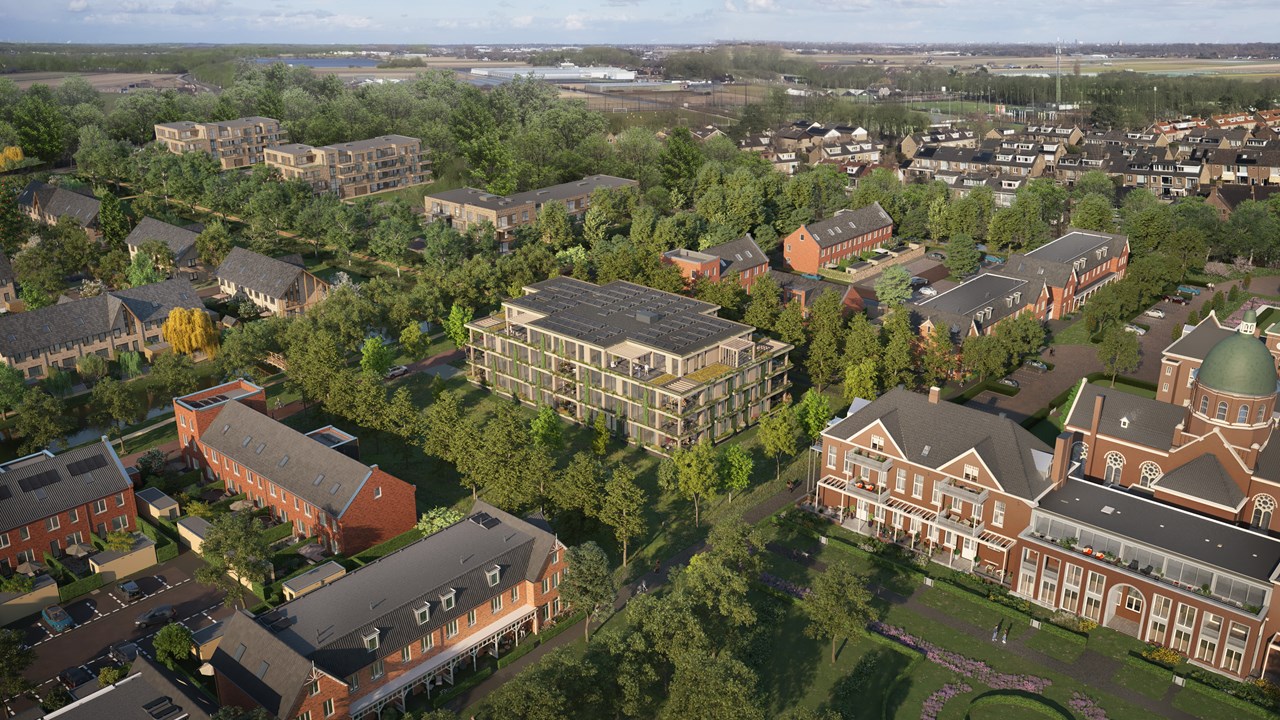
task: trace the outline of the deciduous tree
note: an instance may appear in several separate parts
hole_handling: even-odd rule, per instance
[[[571,607],[587,612],[584,621],[584,636],[589,642],[589,630],[591,622],[604,608],[611,608],[617,593],[607,556],[602,548],[592,540],[580,545],[571,547],[566,552],[566,563],[568,567],[559,588],[561,596]]]
[[[153,643],[156,659],[171,670],[176,669],[178,663],[191,656],[193,647],[192,632],[181,623],[171,622],[163,627],[154,637]]]
[[[837,641],[842,638],[852,640],[861,636],[874,615],[870,594],[867,589],[867,579],[856,575],[843,561],[830,564],[815,580],[812,593],[801,602],[802,606],[809,618],[806,635],[815,639],[831,638],[831,663],[835,664]]]
[[[190,355],[198,351],[209,357],[216,355],[220,341],[220,335],[214,326],[209,314],[202,309],[177,307],[172,309],[162,328],[163,337],[175,352]]]
[[[222,514],[212,520],[200,550],[206,564],[196,570],[196,578],[199,582],[217,587],[225,593],[224,603],[228,606],[233,606],[243,598],[248,589],[239,581],[260,583],[265,581],[270,564],[270,550],[261,522],[247,512]],[[228,573],[233,573],[238,579],[232,579]]]
[[[745,490],[749,485],[754,463],[751,457],[740,444],[733,443],[725,445],[720,449],[718,459],[718,472],[724,488],[728,493],[728,501],[732,503],[733,493]]]
[[[765,454],[775,458],[775,481],[780,475],[780,460],[782,456],[794,456],[797,451],[797,439],[802,431],[794,408],[788,401],[761,418],[758,435]]]
[[[384,342],[381,337],[367,337],[364,342],[361,349],[361,357],[360,364],[362,371],[380,379],[385,377],[394,360],[394,350]]]
[[[875,292],[879,302],[890,308],[897,308],[907,301],[911,296],[910,274],[901,266],[893,266],[884,271],[874,285]]]
[[[435,507],[422,514],[414,527],[425,536],[431,535],[460,521],[465,517],[462,513],[450,507]]]
[[[664,489],[672,490],[685,499],[693,502],[695,513],[695,526],[700,525],[700,506],[702,501],[718,489],[720,482],[716,459],[716,452],[708,438],[704,437],[701,441],[689,448],[675,450],[671,457],[675,470],[675,486]]]
[[[1140,343],[1137,334],[1125,330],[1122,325],[1114,324],[1104,333],[1097,350],[1097,357],[1105,372],[1110,375],[1113,388],[1118,374],[1131,372],[1136,369],[1140,361]]]
[[[831,408],[826,396],[811,387],[804,395],[796,409],[796,418],[806,438],[811,442],[817,442],[827,424],[833,416]]]
[[[622,560],[624,567],[629,562],[629,542],[642,535],[646,529],[644,510],[647,498],[644,490],[636,484],[634,472],[624,465],[619,465],[613,469],[610,479],[605,486],[604,498],[599,510],[599,519],[607,526],[613,529],[615,537],[622,549]]]

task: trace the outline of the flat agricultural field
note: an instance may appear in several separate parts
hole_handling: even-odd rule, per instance
[[[53,72],[25,72],[0,75],[15,82],[19,88],[24,90],[35,84],[43,84],[53,87],[59,86],[68,77],[77,76],[84,77],[98,92],[112,92],[137,83],[146,82],[160,88],[177,87],[183,84],[177,74],[143,73],[75,73]]]
[[[1077,62],[1083,74],[1130,71],[1173,76],[1192,75],[1223,75],[1253,79],[1280,76],[1280,61],[1182,58],[1076,56],[1064,54],[1062,60],[1063,72],[1073,72]],[[946,68],[970,68],[985,64],[995,74],[1050,73],[1056,66],[1056,58],[1051,54],[1036,56],[967,56],[928,54],[805,54],[796,56],[822,64],[862,64],[869,60],[878,65],[893,67],[928,65]]]

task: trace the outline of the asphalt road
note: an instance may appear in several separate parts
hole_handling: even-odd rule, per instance
[[[145,655],[152,657],[151,637],[163,626],[136,629],[134,622],[139,615],[159,605],[173,605],[176,611],[176,619],[194,632],[230,615],[232,610],[222,605],[223,594],[219,590],[194,581],[194,572],[203,562],[195,553],[185,552],[173,560],[149,569],[146,573],[133,578],[147,595],[143,598],[129,603],[113,583],[64,607],[77,626],[55,636],[37,615],[10,626],[26,633],[25,642],[37,652],[36,660],[23,675],[36,686],[36,695],[40,697],[66,668],[82,666],[95,676],[102,667],[113,663],[106,657],[112,646],[127,642],[137,643]],[[11,712],[19,712],[36,704],[28,698],[17,698],[6,703]]]

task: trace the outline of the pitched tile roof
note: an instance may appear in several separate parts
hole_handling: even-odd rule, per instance
[[[31,181],[18,196],[18,205],[25,207],[38,207],[43,212],[57,218],[68,216],[72,217],[83,227],[87,227],[96,222],[100,207],[100,202],[97,198],[60,187],[51,185],[38,181]]]
[[[1149,398],[1144,398],[1097,384],[1086,383],[1079,392],[1066,425],[1088,433],[1091,428],[1095,400],[1099,395],[1104,398],[1103,410],[1099,428],[1099,435],[1120,439],[1146,447],[1166,451],[1173,446],[1175,427],[1185,419],[1185,408]]]
[[[231,617],[211,663],[275,714],[288,717],[292,700],[300,690],[312,664],[342,679],[382,658],[400,653],[400,649],[519,583],[536,580],[556,542],[555,536],[534,522],[522,520],[479,501],[468,518],[344,576],[255,619],[244,613]],[[379,637],[378,650],[367,651],[363,638],[376,631]],[[490,587],[485,574],[496,565],[500,571],[498,584]],[[429,621],[419,626],[414,611],[429,606]],[[456,600],[452,610],[444,610],[440,599],[451,592]],[[254,676],[264,662],[268,665],[260,678]]]
[[[241,247],[236,247],[229,252],[215,272],[215,277],[229,281],[240,287],[250,289],[272,298],[282,298],[304,270],[299,266],[280,259],[268,257]]]
[[[1153,483],[1153,487],[1168,490],[1226,507],[1239,508],[1246,496],[1214,455],[1208,454],[1199,457],[1163,475]]]
[[[235,400],[226,403],[201,436],[200,442],[335,517],[340,518],[373,471],[368,466]]]
[[[768,260],[755,241],[751,234],[747,233],[741,238],[706,249],[702,252],[722,259],[721,272],[722,277],[735,272],[741,274],[747,270],[758,266],[768,264]]]
[[[149,240],[157,240],[167,246],[177,260],[194,247],[198,233],[191,230],[166,223],[154,218],[146,217],[130,232],[125,241],[128,246],[139,247]]]
[[[107,717],[113,720],[166,720],[170,718],[185,720],[208,720],[218,709],[217,705],[186,681],[179,680],[140,654],[129,669],[125,678],[44,716],[45,720],[100,720]]]
[[[1223,327],[1218,320],[1215,313],[1211,311],[1210,316],[1205,318],[1193,328],[1165,348],[1163,355],[1175,355],[1199,360],[1203,360],[1218,343],[1234,334],[1233,330]]]
[[[103,333],[110,333],[120,318],[121,309],[125,308],[143,322],[163,321],[174,307],[203,309],[203,304],[189,281],[184,278],[174,278],[160,283],[115,291],[94,297],[67,301],[25,312],[0,315],[0,354],[10,358],[57,344],[82,340]]]
[[[56,514],[129,489],[132,485],[111,445],[102,441],[54,454],[44,451],[0,465],[0,531],[8,531]]]
[[[892,226],[893,222],[889,215],[885,212],[877,201],[872,204],[858,209],[842,211],[827,219],[803,225],[820,247],[829,247],[880,229]]]
[[[879,419],[897,446],[903,450],[909,462],[936,469],[972,449],[976,451],[1007,493],[1026,499],[1036,498],[1052,485],[1046,475],[1053,450],[1013,420],[947,401],[932,404],[926,396],[896,387],[827,429],[822,434],[845,441]]]

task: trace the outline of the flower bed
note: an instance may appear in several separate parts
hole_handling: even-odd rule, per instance
[[[1096,702],[1092,697],[1079,692],[1073,692],[1069,705],[1072,710],[1087,720],[1107,720],[1107,714]]]
[[[779,591],[792,598],[797,599],[804,599],[813,591],[809,588],[800,586],[791,582],[773,575],[767,572],[760,573],[760,582],[769,588]]]
[[[931,694],[923,703],[921,714],[921,720],[935,720],[947,702],[958,695],[964,694],[972,691],[972,687],[964,683],[947,683],[940,689]]]
[[[1052,683],[1049,679],[1029,675],[1001,673],[990,667],[986,662],[972,659],[911,635],[901,628],[876,621],[869,626],[871,630],[924,654],[926,659],[963,677],[969,678],[995,689],[1004,690],[1019,690],[1038,694],[1042,694]]]

